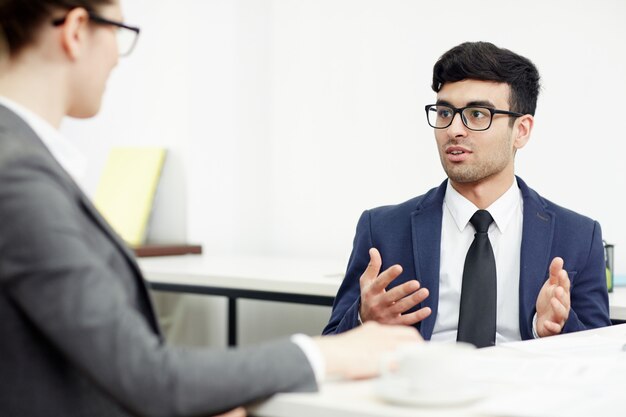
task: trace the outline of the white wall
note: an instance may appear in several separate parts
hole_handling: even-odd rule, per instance
[[[271,142],[273,151],[274,219],[273,247],[283,253],[341,254],[348,247],[356,218],[363,208],[398,202],[421,193],[443,180],[431,129],[426,124],[422,105],[435,101],[430,86],[432,65],[445,50],[465,40],[488,40],[528,56],[536,63],[543,77],[543,89],[539,102],[534,135],[527,148],[517,154],[517,171],[528,183],[553,201],[600,220],[607,240],[616,243],[617,254],[626,253],[626,222],[622,217],[621,190],[626,189],[626,172],[617,151],[625,140],[617,110],[626,91],[626,56],[623,45],[626,40],[626,3],[617,1],[581,2],[559,1],[528,1],[521,3],[494,1],[457,2],[438,2],[357,0],[355,1],[280,1],[274,2]],[[614,116],[610,123],[598,115],[611,108]],[[617,260],[617,270],[626,271],[626,263]]]
[[[436,97],[429,87],[433,62],[446,50],[462,41],[487,40],[532,58],[544,79],[532,140],[517,156],[517,172],[536,190],[555,202],[601,221],[606,240],[616,244],[616,271],[626,274],[626,221],[622,216],[626,183],[626,169],[620,151],[626,139],[623,127],[622,99],[626,94],[626,2],[618,0],[505,2],[488,0],[437,2],[398,0],[128,0],[123,2],[128,22],[142,26],[142,36],[134,55],[122,60],[110,82],[101,115],[90,121],[67,121],[63,129],[93,160],[87,183],[93,189],[109,146],[116,144],[162,144],[172,151],[156,207],[153,238],[164,240],[200,241],[208,251],[348,259],[357,218],[364,208],[399,202],[422,193],[444,180],[431,131],[426,124],[423,107]]]

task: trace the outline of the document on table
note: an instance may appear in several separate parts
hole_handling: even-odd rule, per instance
[[[477,359],[482,363],[479,378],[493,386],[492,394],[489,398],[477,405],[479,410],[487,415],[510,417],[585,417],[592,415],[607,417],[626,415],[623,396],[626,391],[626,354],[623,341],[595,335],[587,338],[574,340],[563,337],[547,338],[538,343],[530,342],[518,342],[507,344],[495,355],[485,355]]]
[[[624,353],[626,346],[622,340],[597,335],[593,335],[585,338],[577,338],[574,344],[571,338],[563,337],[556,337],[526,341],[506,343],[500,346],[509,349],[513,349],[524,352],[549,356],[571,356],[604,357]]]

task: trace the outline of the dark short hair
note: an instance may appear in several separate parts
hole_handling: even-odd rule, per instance
[[[95,11],[100,5],[112,4],[115,0],[2,0],[0,3],[0,27],[8,53],[13,56],[26,46],[33,42],[38,28],[57,10],[70,10],[78,7],[82,7],[89,11]]]
[[[500,48],[489,42],[466,42],[454,47],[442,55],[433,67],[433,74],[432,89],[436,92],[440,91],[444,84],[469,79],[507,83],[510,87],[511,93],[509,99],[510,111],[534,115],[540,88],[540,78],[537,68],[530,60],[507,49]]]

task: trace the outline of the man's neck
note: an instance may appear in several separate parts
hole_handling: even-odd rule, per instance
[[[515,180],[515,177],[511,169],[511,173],[506,175],[499,175],[494,177],[486,178],[477,182],[469,183],[461,183],[450,180],[450,183],[454,189],[480,209],[485,209],[489,207],[509,189]]]

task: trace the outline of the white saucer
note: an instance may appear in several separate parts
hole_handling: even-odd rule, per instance
[[[467,404],[477,401],[486,397],[488,393],[487,387],[479,384],[468,384],[460,388],[454,389],[445,386],[438,390],[429,389],[421,392],[415,389],[411,388],[407,380],[400,378],[384,378],[376,382],[375,389],[376,393],[385,400],[391,403],[408,406],[435,407],[455,406]]]

